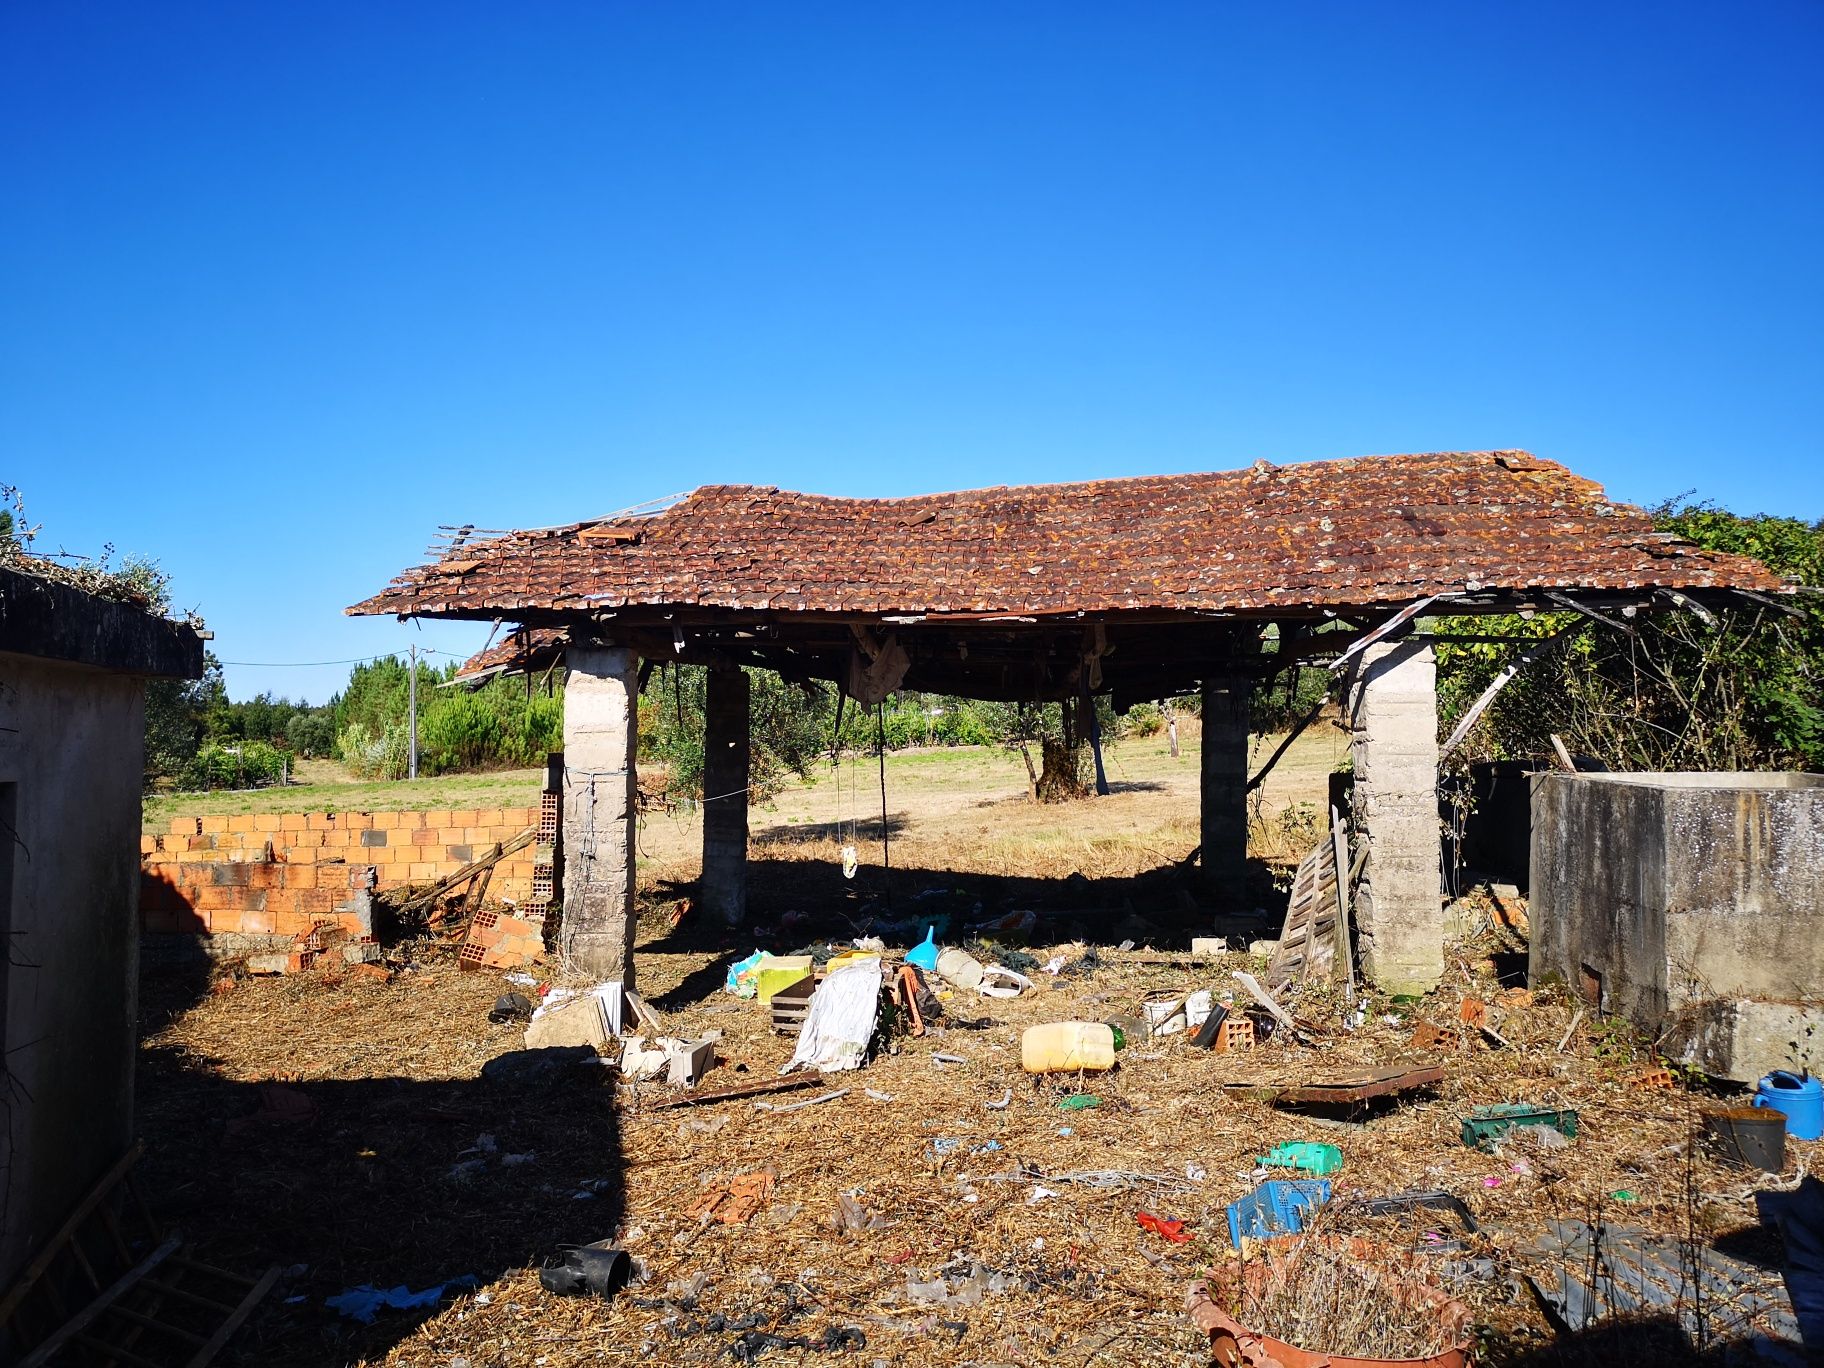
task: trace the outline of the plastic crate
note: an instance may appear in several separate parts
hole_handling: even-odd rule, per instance
[[[1514,1127],[1542,1125],[1555,1130],[1570,1139],[1577,1135],[1578,1116],[1576,1110],[1541,1108],[1530,1103],[1481,1105],[1461,1119],[1461,1134],[1464,1145],[1480,1149],[1489,1149]]]
[[[1288,1179],[1263,1182],[1253,1193],[1227,1206],[1227,1214],[1232,1244],[1239,1249],[1244,1239],[1260,1239],[1301,1232],[1304,1210],[1325,1204],[1330,1198],[1332,1185],[1325,1179]]]

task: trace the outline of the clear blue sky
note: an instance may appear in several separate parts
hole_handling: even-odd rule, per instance
[[[339,616],[419,555],[439,522],[543,526],[718,480],[871,495],[1425,449],[1525,446],[1644,502],[1692,489],[1737,510],[1824,516],[1824,5],[1806,4],[609,4],[115,4],[14,0],[0,11],[0,477],[21,486],[52,544],[153,554],[211,623],[224,661],[328,661],[421,644],[466,651],[486,629]],[[231,691],[326,698],[347,670],[228,668]]]

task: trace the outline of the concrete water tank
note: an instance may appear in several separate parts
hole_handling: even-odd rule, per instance
[[[1598,1010],[1626,1017],[1662,1041],[1661,1050],[1720,1077],[1750,1081],[1778,1067],[1818,1069],[1824,1059],[1824,776],[1799,773],[1666,772],[1625,774],[1555,773],[1538,777],[1532,800],[1530,977],[1536,983],[1559,978]]]

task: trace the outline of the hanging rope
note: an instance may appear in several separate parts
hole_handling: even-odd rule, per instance
[[[838,701],[832,735],[831,757],[836,789],[836,818],[835,831],[838,839],[842,871],[845,878],[853,879],[858,871],[859,859],[855,841],[855,819],[853,811],[855,800],[855,782],[852,774],[850,788],[850,808],[846,831],[842,789],[841,754],[841,729],[845,695],[838,689]]]
[[[890,837],[888,823],[885,766],[884,721],[884,701],[877,705],[877,748],[879,759],[879,777],[881,801],[881,831],[883,850],[883,890],[889,913],[892,909],[890,870]]]

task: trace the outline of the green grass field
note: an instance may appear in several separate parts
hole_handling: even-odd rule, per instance
[[[543,767],[423,778],[416,781],[365,781],[352,778],[338,763],[321,761],[301,763],[293,782],[287,786],[245,791],[162,794],[145,798],[142,810],[142,829],[153,833],[165,831],[171,819],[184,816],[333,811],[386,811],[455,808],[519,807],[535,805],[544,781]]]

